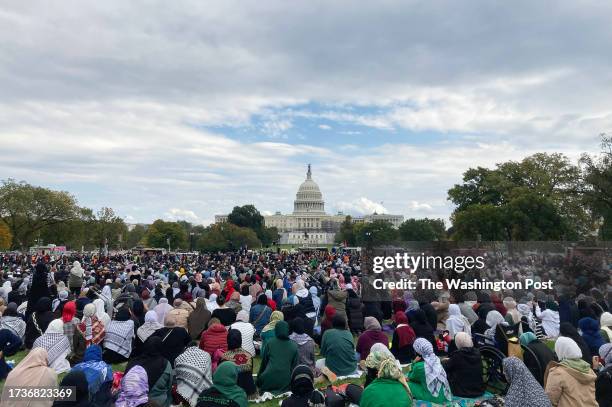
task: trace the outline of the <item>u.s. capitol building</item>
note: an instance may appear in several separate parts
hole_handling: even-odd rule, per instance
[[[281,244],[316,245],[322,245],[333,244],[335,235],[339,229],[342,222],[346,219],[346,215],[339,213],[335,215],[325,213],[323,197],[318,185],[312,178],[311,166],[309,164],[305,181],[299,186],[294,203],[293,214],[282,214],[278,212],[272,215],[264,216],[265,227],[275,227],[279,230]],[[390,222],[396,229],[403,221],[403,215],[379,214],[375,213],[370,215],[352,218],[354,223],[365,222],[371,222],[375,220],[384,220]],[[215,223],[227,222],[227,215],[215,215]]]

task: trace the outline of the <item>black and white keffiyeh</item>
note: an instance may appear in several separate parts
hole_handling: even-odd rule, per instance
[[[114,351],[126,358],[130,356],[132,349],[132,339],[134,335],[134,323],[132,320],[122,321],[112,320],[106,328],[104,340],[104,348]]]
[[[196,347],[189,347],[180,355],[175,359],[175,374],[177,385],[177,392],[188,402],[191,407],[195,407],[199,396],[202,392],[212,386],[211,358],[208,353]]]
[[[22,318],[13,316],[4,316],[0,318],[0,329],[8,329],[14,334],[19,337],[23,340],[25,335],[26,325]]]

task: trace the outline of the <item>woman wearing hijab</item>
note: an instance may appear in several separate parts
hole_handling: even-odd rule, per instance
[[[540,384],[535,379],[521,360],[515,357],[504,358],[502,363],[504,375],[509,383],[509,387],[506,395],[504,398],[505,407],[551,407],[551,403],[544,390]]]
[[[289,337],[293,341],[298,345],[299,360],[298,363],[302,365],[306,365],[314,370],[315,366],[315,342],[310,336],[306,334],[304,320],[299,317],[291,321],[290,326],[292,332]]]
[[[426,314],[423,310],[419,308],[412,313],[413,317],[410,321],[410,326],[412,327],[415,334],[417,338],[424,338],[430,342],[432,346],[435,344],[434,329],[428,322]]]
[[[27,297],[26,319],[28,319],[31,315],[38,307],[38,302],[44,298],[49,299],[49,311],[51,311],[52,302],[49,298],[51,297],[51,293],[48,282],[48,272],[47,267],[43,262],[38,262],[35,267],[31,282],[31,285],[28,290]],[[41,328],[43,332],[46,327],[45,328]]]
[[[557,303],[553,301],[547,301],[546,304],[546,309],[540,312],[540,308],[536,306],[536,315],[542,322],[542,326],[548,338],[555,338],[559,336],[560,317],[559,316],[559,307]]]
[[[555,344],[555,351],[560,363],[552,362],[547,367],[544,380],[545,384],[545,390],[553,406],[558,407],[569,407],[573,406],[596,407],[598,406],[595,396],[595,382],[597,377],[591,369],[590,364],[581,359],[582,354],[579,347],[572,339],[564,337],[559,337]]]
[[[273,311],[270,316],[269,322],[265,326],[261,331],[260,335],[262,342],[261,348],[264,349],[266,344],[268,340],[275,337],[275,327],[278,321],[284,321],[284,314],[280,311]]]
[[[262,351],[262,358],[257,381],[257,385],[261,392],[269,391],[276,395],[289,390],[291,372],[295,367],[299,359],[297,344],[289,339],[289,327],[286,321],[278,321],[275,326],[275,337],[269,340],[265,345]]]
[[[471,329],[472,334],[484,335],[486,331],[490,328],[486,321],[487,316],[492,307],[487,307],[486,304],[480,304],[477,310],[478,319],[472,324]]]
[[[597,320],[593,318],[587,317],[579,320],[578,324],[581,331],[581,334],[584,340],[587,344],[592,355],[597,355],[598,353],[599,347],[605,343],[603,338],[600,332],[599,324]]]
[[[12,369],[4,383],[2,399],[6,400],[8,396],[7,389],[12,388],[37,387],[57,387],[58,383],[56,372],[47,365],[47,351],[43,348],[35,348],[30,351],[21,362],[20,362]],[[19,406],[28,407],[32,406],[41,407],[52,406],[54,400],[38,400],[28,399],[19,403]]]
[[[272,310],[267,304],[267,296],[264,294],[260,294],[255,305],[251,307],[249,320],[253,325],[256,332],[256,336],[260,336],[263,329],[269,323],[272,312]]]
[[[146,371],[149,391],[148,396],[150,401],[154,401],[161,407],[167,407],[171,404],[172,398],[172,368],[169,362],[162,356],[162,343],[161,338],[154,336],[150,336],[144,343],[142,352],[140,356],[131,359],[128,363],[125,370],[126,373],[136,366],[140,366]]]
[[[460,308],[457,304],[449,304],[449,310],[448,308],[449,315],[446,321],[446,328],[449,332],[450,337],[454,338],[456,334],[460,332],[464,332],[471,336],[471,328],[467,318],[462,315]]]
[[[464,332],[458,332],[454,338],[457,349],[450,354],[448,359],[442,362],[443,367],[446,372],[451,391],[454,396],[469,398],[481,397],[484,392],[485,388],[482,375],[482,362],[481,355],[478,349],[474,347],[471,336]]]
[[[242,338],[240,331],[234,329],[230,329],[227,336],[228,350],[222,355],[220,363],[226,362],[227,361],[232,362],[237,366],[238,372],[237,384],[245,391],[248,397],[256,393],[257,389],[254,382],[252,373],[253,369],[253,361],[250,354],[241,347]]]
[[[74,400],[70,401],[66,400],[58,400],[53,403],[53,407],[86,407],[90,406],[90,395],[86,378],[83,372],[77,371],[72,371],[62,378],[60,385],[62,387],[70,387],[74,388]]]
[[[217,301],[218,295],[214,293],[212,293],[206,302],[206,306],[208,310],[212,313],[213,312],[218,308]]]
[[[507,311],[505,317],[506,321],[510,325],[515,325],[520,322],[521,316],[517,309],[517,304],[514,298],[510,297],[505,297],[503,300],[503,304]]]
[[[92,304],[87,304],[83,310],[83,316],[80,323],[77,325],[77,329],[84,339],[84,344],[80,345],[85,348],[92,344],[101,344],[105,338],[106,332],[104,324],[96,317],[96,307]],[[76,346],[75,347],[75,353],[77,353]]]
[[[141,293],[141,297],[144,304],[147,310],[153,310],[156,305],[157,305],[157,301],[151,295],[149,289],[145,288]]]
[[[326,305],[325,309],[324,310],[324,315],[321,321],[321,337],[327,329],[331,329],[332,327],[332,321],[335,315],[336,315],[336,311],[334,307],[330,305]]]
[[[520,337],[520,344],[525,348],[530,350],[531,352],[527,351],[523,352],[523,359],[524,363],[539,383],[542,385],[544,384],[544,370],[550,362],[555,360],[555,356],[552,350],[544,343],[539,340],[533,332],[525,332]]]
[[[4,380],[8,374],[11,368],[7,364],[5,359],[7,356],[11,356],[18,352],[22,345],[22,340],[9,329],[0,329],[0,380]]]
[[[248,403],[246,394],[242,388],[237,385],[237,380],[238,370],[235,364],[231,362],[225,362],[218,367],[213,376],[213,386],[206,390],[199,396],[197,406],[200,407],[224,406],[231,407],[247,407]]]
[[[153,334],[159,329],[164,328],[162,324],[158,323],[157,318],[157,314],[153,311],[148,311],[145,315],[144,325],[143,323],[137,330],[137,343],[134,347],[138,347],[138,340],[141,345]]]
[[[7,329],[20,338],[21,341],[23,341],[25,337],[26,327],[26,323],[17,312],[17,304],[12,302],[8,304],[8,305],[0,319],[0,329]]]
[[[147,374],[143,367],[139,366],[136,366],[128,372],[122,377],[120,391],[115,406],[118,407],[133,407],[146,406],[149,400],[148,393],[148,379]]]
[[[187,345],[191,342],[191,338],[185,328],[177,325],[175,316],[169,313],[166,317],[165,326],[155,331],[152,335],[161,338],[162,342],[162,355],[169,361],[172,366],[174,365],[176,357],[184,351]]]
[[[69,275],[68,282],[68,286],[71,292],[76,296],[78,295],[80,291],[83,284],[84,272],[85,272],[81,265],[79,261],[74,261],[71,269]]]
[[[356,347],[356,352],[360,353],[360,360],[365,360],[370,352],[370,348],[376,343],[380,343],[388,347],[389,340],[386,334],[383,333],[380,323],[373,317],[365,317],[364,323],[365,331],[359,336]]]
[[[402,372],[395,359],[390,355],[374,351],[367,356],[366,364],[371,366],[376,365],[377,377],[365,387],[359,402],[359,407],[382,407],[389,406],[392,399],[392,405],[403,406],[409,406],[413,403],[411,391]]]
[[[275,284],[277,288],[273,291],[272,295],[272,299],[278,304],[282,304],[283,300],[287,298],[287,293],[283,286],[283,280],[279,278],[280,279],[277,279]]]
[[[72,368],[72,371],[79,371],[83,373],[86,378],[91,399],[94,404],[101,406],[108,405],[112,398],[111,390],[113,379],[113,372],[111,366],[102,360],[102,348],[97,345],[90,345],[85,351],[83,361]]]
[[[36,300],[31,300],[36,302],[35,310],[29,317],[26,324],[25,339],[25,343],[26,349],[31,349],[36,338],[37,338],[43,334],[47,328],[50,322],[54,319],[51,309],[52,301],[47,297],[43,297]]]
[[[206,304],[206,299],[200,296],[196,301],[196,306],[194,310],[190,314],[188,318],[188,331],[190,335],[193,340],[199,340],[201,333],[205,330],[207,325],[211,318],[211,312],[207,309]]]
[[[314,377],[311,368],[305,365],[298,365],[293,371],[291,375],[291,383],[290,388],[291,392],[291,396],[281,402],[281,407],[325,407],[325,398],[323,394],[314,388]]]
[[[156,312],[158,319],[159,324],[163,324],[165,320],[165,317],[168,312],[174,308],[168,303],[168,299],[164,297],[161,297],[158,304],[154,310]]]
[[[413,329],[408,322],[408,318],[405,313],[400,311],[395,314],[394,318],[396,325],[396,327],[393,334],[391,350],[392,354],[403,364],[410,363],[414,356],[414,350],[412,346],[416,339],[416,335]]]
[[[211,355],[197,347],[189,347],[180,355],[175,359],[175,368],[174,373],[176,381],[176,392],[180,400],[191,407],[195,407],[197,403],[198,397],[202,392],[212,386]]]
[[[99,298],[98,298],[93,301],[93,304],[96,308],[96,318],[102,322],[104,326],[108,325],[108,324],[111,320],[110,316],[106,313],[105,308],[105,303],[103,299]]]
[[[418,338],[413,345],[415,351],[418,355],[413,362],[409,375],[409,385],[411,392],[416,400],[423,400],[441,404],[451,400],[452,397],[446,373],[442,366],[438,357],[434,354],[432,345],[426,338]]]
[[[63,325],[64,324],[61,319],[54,319],[48,326],[44,334],[39,337],[34,341],[33,348],[44,348],[47,352],[47,357],[49,366],[54,369],[57,374],[69,371],[70,369],[70,365],[67,359],[71,349],[70,342],[64,333]]]
[[[506,355],[508,354],[508,336],[514,335],[514,331],[505,320],[501,313],[495,310],[488,312],[486,320],[487,324],[490,328],[485,331],[484,335],[490,340],[496,344],[494,345]]]
[[[134,335],[134,322],[130,317],[129,311],[125,306],[116,313],[116,319],[112,320],[106,329],[103,345],[104,349],[103,359],[108,363],[121,363],[127,361],[132,351],[132,347]]]
[[[582,355],[582,359],[586,362],[590,364],[592,361],[592,355],[590,349],[588,345],[583,338],[572,324],[568,322],[564,322],[560,324],[560,335],[571,339],[577,344],[580,349]]]
[[[61,318],[63,322],[64,335],[68,338],[72,349],[74,340],[75,333],[77,330],[77,326],[80,322],[78,318],[76,318],[76,304],[73,300],[65,304],[62,311]]]
[[[608,343],[601,346],[599,350],[599,354],[600,358],[603,362],[603,367],[598,373],[595,385],[596,389],[595,395],[600,407],[603,406],[612,406],[612,343]]]
[[[255,356],[256,353],[254,345],[254,341],[255,329],[251,323],[249,323],[249,316],[247,312],[242,309],[237,315],[236,322],[231,325],[230,329],[236,329],[240,331],[242,339],[242,348],[249,352],[251,356]]]
[[[329,372],[323,371],[327,376],[339,375],[343,376],[352,374],[356,371],[357,365],[355,358],[355,351],[352,334],[346,329],[346,322],[341,315],[335,315],[332,321],[332,328],[325,331],[321,341],[320,354],[326,359],[320,359],[316,361],[316,367],[322,371],[326,368]]]

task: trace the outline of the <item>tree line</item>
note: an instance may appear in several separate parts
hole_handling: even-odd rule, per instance
[[[603,134],[601,138],[601,152],[596,155],[584,154],[576,165],[561,153],[537,153],[521,160],[498,163],[494,168],[476,167],[465,170],[461,182],[449,189],[448,198],[455,206],[448,229],[442,219],[408,219],[396,230],[389,222],[354,223],[349,215],[340,226],[335,241],[353,246],[394,241],[471,240],[612,240],[612,138]],[[142,245],[175,249],[212,251],[251,247],[269,246],[279,240],[278,230],[265,226],[263,215],[252,205],[236,206],[228,216],[228,222],[205,227],[184,221],[169,222],[159,219],[148,225],[136,225],[131,228],[110,208],[104,207],[97,211],[79,206],[75,197],[67,192],[54,190],[10,179],[2,181],[0,188],[0,249],[26,249],[38,243],[54,243],[67,246],[71,250],[92,250],[107,247],[111,250]]]

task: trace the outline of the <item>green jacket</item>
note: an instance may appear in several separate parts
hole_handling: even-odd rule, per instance
[[[352,334],[347,330],[329,329],[324,332],[321,345],[321,355],[325,357],[325,365],[333,372],[337,375],[342,376],[349,375],[355,372],[357,367],[357,362],[355,358],[355,349]]]
[[[428,389],[427,386],[425,374],[425,368],[424,361],[420,361],[412,364],[409,374],[409,383],[408,383],[414,399],[429,401],[436,403],[443,404],[447,401],[444,394],[444,389],[441,389],[435,398]]]
[[[402,406],[412,406],[412,399],[403,385],[398,381],[393,379],[377,378],[365,388],[361,396],[360,403],[360,407],[379,407]]]
[[[261,355],[263,355],[256,383],[261,392],[269,391],[278,394],[288,391],[290,387],[291,375],[293,369],[298,363],[299,357],[297,344],[289,339],[289,326],[287,322],[283,321],[277,321],[275,328],[275,337],[268,340],[265,345]]]

